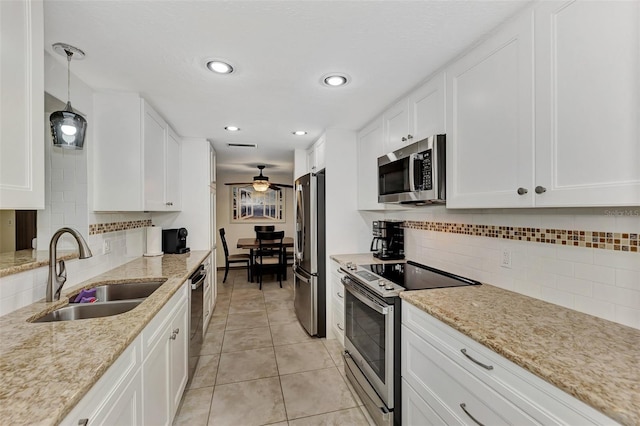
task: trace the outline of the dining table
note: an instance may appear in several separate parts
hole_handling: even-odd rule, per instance
[[[253,274],[254,250],[259,248],[259,240],[254,237],[248,237],[246,238],[239,238],[237,242],[237,248],[244,249],[248,249],[250,256],[249,277],[250,282],[253,282]],[[284,248],[294,247],[294,241],[293,237],[284,237],[282,243]],[[286,271],[285,273],[285,279],[286,277]]]

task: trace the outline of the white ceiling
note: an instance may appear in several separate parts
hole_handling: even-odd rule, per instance
[[[255,164],[265,163],[280,171],[292,171],[293,148],[307,148],[326,128],[335,127],[358,130],[393,102],[528,3],[524,0],[374,1],[275,1],[263,0],[243,1],[165,0],[145,1],[45,0],[45,48],[52,53],[51,45],[56,42],[68,43],[86,51],[85,60],[73,62],[72,71],[93,88],[139,92],[184,137],[206,138],[214,141],[220,170],[255,171]],[[353,79],[343,88],[328,88],[319,84],[323,74],[335,71],[346,73]],[[237,68],[232,75],[217,75],[205,69],[204,65],[209,58],[224,58]],[[229,143],[258,143],[258,149],[227,148]],[[243,130],[232,134],[224,130],[225,125],[237,125]],[[294,137],[291,132],[299,129],[308,130],[308,136]],[[63,63],[65,58],[54,54]]]

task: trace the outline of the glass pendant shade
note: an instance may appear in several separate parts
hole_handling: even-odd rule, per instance
[[[67,102],[65,110],[53,112],[50,116],[50,122],[52,138],[54,146],[69,149],[83,150],[83,148],[87,124],[86,120],[80,115],[73,112],[70,102]]]
[[[266,191],[269,187],[269,182],[265,180],[254,180],[252,185],[255,191],[262,192]]]
[[[82,150],[83,148],[87,124],[86,120],[80,115],[74,112],[71,106],[70,97],[70,65],[72,58],[81,59],[85,56],[83,51],[70,45],[63,43],[56,43],[52,46],[54,51],[66,57],[67,61],[67,95],[68,100],[64,110],[54,112],[49,116],[53,146],[69,149]]]

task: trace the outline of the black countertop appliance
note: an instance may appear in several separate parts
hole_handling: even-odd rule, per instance
[[[402,221],[379,220],[373,222],[372,233],[373,231],[373,238],[370,249],[373,253],[373,256],[382,260],[399,260],[404,259],[404,231]]]
[[[162,232],[162,249],[165,254],[180,254],[189,252],[191,248],[187,248],[186,241],[188,233],[186,228],[177,228],[175,229],[164,229]]]

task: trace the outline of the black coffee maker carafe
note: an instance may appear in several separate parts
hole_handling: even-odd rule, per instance
[[[370,249],[373,253],[373,256],[381,260],[397,260],[404,259],[404,229],[402,226],[403,221],[385,221],[373,221],[373,238]]]

